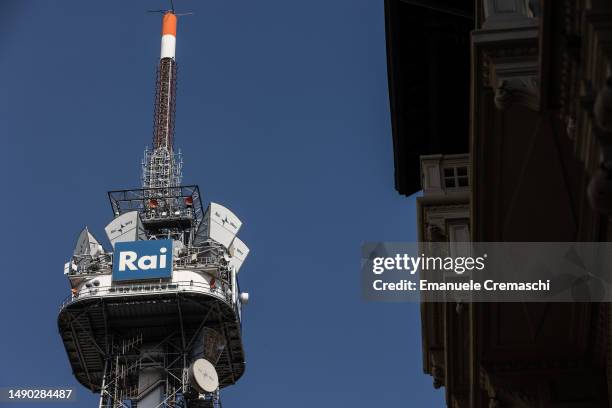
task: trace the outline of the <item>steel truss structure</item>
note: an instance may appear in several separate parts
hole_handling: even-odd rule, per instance
[[[220,388],[233,384],[243,373],[245,368],[238,311],[227,301],[183,289],[169,289],[161,293],[90,297],[70,302],[62,307],[59,320],[60,330],[76,379],[92,391],[100,393],[99,408],[135,408],[147,394],[161,387],[164,400],[157,407],[220,407],[219,393],[201,396],[189,386],[187,374],[190,352],[202,328],[212,328],[223,335],[227,343],[216,365],[219,376]],[[143,388],[139,381],[139,374],[145,368],[164,372],[159,380]]]
[[[159,187],[161,188],[151,188],[116,190],[108,192],[109,198],[114,217],[132,211],[138,211],[144,223],[153,223],[161,221],[167,222],[176,219],[191,219],[194,226],[197,226],[202,219],[204,211],[202,204],[202,196],[197,185],[187,185],[183,186],[174,186],[171,188]]]
[[[176,155],[173,151],[176,103],[176,88],[177,66],[176,61],[172,58],[162,58],[159,63],[157,73],[154,118],[153,151],[146,149],[143,161],[142,183],[144,189],[161,189],[157,192],[173,194],[163,189],[180,185],[182,176],[182,160],[180,152]]]
[[[159,63],[157,71],[156,89],[154,117],[154,129],[153,144],[154,150],[163,148],[171,153],[173,149],[176,103],[176,89],[177,67],[176,61],[172,58],[162,58]]]

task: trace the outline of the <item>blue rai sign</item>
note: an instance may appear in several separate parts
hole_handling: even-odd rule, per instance
[[[113,262],[112,277],[113,281],[143,280],[148,279],[170,278],[172,275],[172,263],[173,261],[172,240],[143,240],[141,241],[120,242],[115,244],[115,251],[113,257]]]

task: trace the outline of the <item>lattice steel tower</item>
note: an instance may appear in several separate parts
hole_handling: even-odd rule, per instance
[[[182,158],[174,149],[174,133],[177,66],[175,56],[177,17],[173,10],[163,13],[161,51],[157,73],[153,140],[152,149],[146,149],[142,166],[142,188],[108,192],[114,218],[104,229],[112,249],[107,251],[85,227],[79,236],[72,257],[63,270],[71,285],[71,294],[62,304],[58,318],[58,326],[74,375],[81,384],[100,394],[99,407],[151,408],[158,407],[220,407],[220,389],[233,384],[242,376],[245,368],[241,323],[243,306],[248,300],[248,294],[240,292],[237,275],[250,249],[237,237],[242,223],[229,209],[211,202],[204,212],[200,190],[196,185],[181,185]]]

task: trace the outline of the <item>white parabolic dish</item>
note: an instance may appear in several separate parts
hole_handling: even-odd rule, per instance
[[[219,387],[218,375],[215,368],[212,363],[201,357],[192,363],[189,369],[189,375],[190,383],[201,393],[205,392],[210,393],[214,392]]]

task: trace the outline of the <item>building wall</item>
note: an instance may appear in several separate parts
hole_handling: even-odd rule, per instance
[[[606,122],[593,106],[611,73],[609,57],[612,53],[612,2],[600,0],[477,0],[471,42],[469,155],[431,155],[431,151],[424,151],[420,161],[423,197],[418,199],[419,240],[427,242],[465,240],[467,236],[474,241],[590,241],[609,240],[609,218],[589,200],[588,190],[601,161],[602,144],[607,143],[599,125]],[[609,305],[596,303],[480,304],[421,304],[424,371],[432,376],[434,387],[444,386],[449,407],[610,407],[610,358]],[[469,187],[455,189],[445,186],[444,167],[451,164],[468,167]]]

